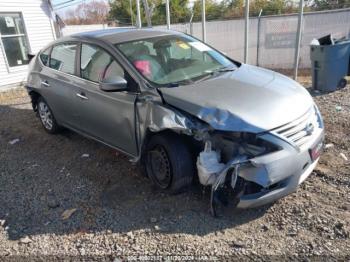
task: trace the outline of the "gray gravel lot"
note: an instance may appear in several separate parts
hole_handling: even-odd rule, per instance
[[[44,261],[48,259],[65,259],[112,260],[116,257],[126,259],[141,255],[208,255],[196,258],[225,259],[238,258],[269,260],[293,259],[350,259],[350,85],[346,88],[330,94],[314,93],[315,99],[324,117],[327,132],[326,137],[327,148],[316,170],[297,192],[270,206],[248,210],[224,210],[222,218],[212,218],[209,213],[209,192],[198,185],[193,187],[190,192],[174,196],[158,192],[141,173],[138,167],[130,163],[127,158],[113,150],[67,130],[59,135],[50,135],[46,133],[32,111],[28,99],[23,90],[0,94],[0,260],[26,258]],[[306,86],[310,85],[308,77],[300,80]],[[81,156],[88,153],[88,157]]]

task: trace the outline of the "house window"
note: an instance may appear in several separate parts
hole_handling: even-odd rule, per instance
[[[29,61],[27,56],[29,51],[28,46],[27,37],[25,32],[24,25],[22,17],[19,13],[0,13],[0,35],[1,41],[7,60],[9,66],[12,67],[28,64]]]

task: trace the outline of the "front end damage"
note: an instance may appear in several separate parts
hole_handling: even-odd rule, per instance
[[[217,120],[214,116],[208,122],[193,116],[160,101],[154,100],[154,96],[149,96],[153,99],[140,99],[137,103],[138,141],[145,141],[146,129],[154,133],[164,130],[171,130],[177,133],[192,137],[196,144],[201,144],[201,148],[198,152],[197,165],[199,180],[202,185],[211,187],[211,212],[215,217],[217,205],[226,202],[221,196],[224,191],[230,191],[230,197],[229,202],[238,208],[249,208],[264,205],[275,201],[295,191],[299,184],[307,178],[317,164],[319,154],[313,155],[311,151],[315,148],[322,149],[324,133],[322,119],[315,105],[305,114],[297,119],[275,129],[265,131],[249,132],[248,128],[241,129],[241,125],[230,126],[229,132],[210,125],[213,120],[216,124]],[[142,142],[139,144],[141,153]]]
[[[226,189],[231,191],[231,200],[234,206],[240,208],[249,208],[264,205],[275,201],[295,191],[300,183],[305,180],[316,166],[323,143],[324,133],[322,119],[316,107],[314,107],[304,116],[282,127],[258,134],[234,132],[213,132],[205,143],[204,150],[198,155],[197,166],[200,183],[211,186],[211,213],[216,216],[216,206],[221,203],[225,204],[227,200],[222,201],[221,195]],[[305,130],[312,124],[312,130]]]

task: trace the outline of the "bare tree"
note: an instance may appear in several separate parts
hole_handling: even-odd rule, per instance
[[[95,0],[88,3],[84,3],[80,4],[74,9],[68,10],[65,14],[65,23],[68,24],[74,25],[83,24],[98,24],[105,23],[107,20],[107,16],[109,12],[109,5],[104,1],[99,1]]]

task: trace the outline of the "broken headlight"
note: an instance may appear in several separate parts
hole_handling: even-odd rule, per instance
[[[268,141],[264,140],[255,134],[245,133],[242,134],[242,139],[240,144],[239,153],[242,155],[247,155],[249,158],[254,157],[260,156],[269,153],[277,151],[281,149],[279,146],[275,145]]]
[[[241,132],[220,132],[212,135],[212,139],[213,146],[216,150],[220,150],[222,159],[225,163],[226,162],[237,156],[246,156],[248,159],[256,157],[280,150],[280,147],[260,138],[257,134]]]

